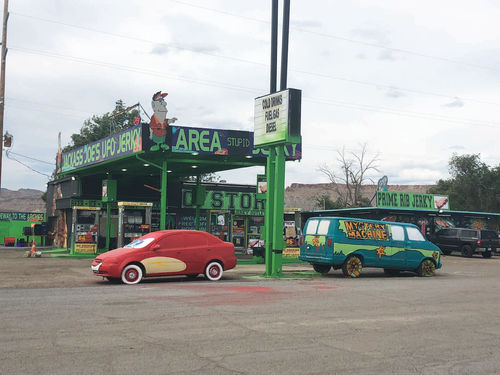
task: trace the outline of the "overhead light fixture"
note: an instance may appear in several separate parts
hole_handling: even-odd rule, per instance
[[[142,165],[146,167],[150,166],[150,164],[146,163],[145,163]]]
[[[125,172],[128,170],[126,168],[122,168],[121,171]]]
[[[167,173],[171,173],[173,171],[171,170],[167,170]]]
[[[192,168],[198,168],[198,166],[194,165],[192,165]]]
[[[199,155],[199,152],[193,152],[192,155]]]
[[[246,155],[245,158],[250,159],[254,157],[250,155]]]

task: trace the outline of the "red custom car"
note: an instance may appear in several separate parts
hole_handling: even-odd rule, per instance
[[[150,233],[121,248],[104,253],[95,258],[91,267],[95,275],[105,277],[109,280],[121,279],[124,284],[138,284],[144,277],[159,276],[186,275],[193,278],[202,272],[208,280],[217,281],[222,277],[223,271],[234,268],[237,261],[235,255],[234,247],[232,243],[222,241],[218,238],[206,232],[191,230],[165,230]]]

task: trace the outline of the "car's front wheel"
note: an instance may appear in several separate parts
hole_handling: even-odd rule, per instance
[[[223,268],[221,264],[218,262],[214,261],[207,264],[207,265],[204,273],[206,278],[212,281],[218,281],[222,276],[223,272]]]
[[[122,272],[121,277],[122,282],[130,285],[137,284],[141,281],[143,277],[143,273],[142,269],[138,265],[132,264],[130,264],[125,267]]]
[[[435,273],[436,268],[435,264],[432,260],[428,259],[424,259],[420,264],[417,271],[418,276],[423,277],[429,277],[434,275]]]
[[[461,250],[462,256],[465,257],[471,258],[473,255],[473,249],[468,245],[463,245],[463,246]]]
[[[315,272],[320,273],[323,275],[325,275],[330,271],[331,267],[331,265],[325,264],[313,264],[313,268]]]

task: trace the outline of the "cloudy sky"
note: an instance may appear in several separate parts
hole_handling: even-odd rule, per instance
[[[490,166],[499,166],[500,115],[500,40],[499,36],[500,2],[492,0],[432,1],[359,0],[292,0],[288,84],[303,91],[302,116],[303,161],[287,163],[286,184],[328,182],[317,169],[324,162],[335,168],[338,150],[357,153],[366,143],[369,159],[378,155],[378,171],[370,175],[375,180],[387,174],[390,184],[430,184],[448,176],[448,161],[453,154],[481,154],[481,159]],[[58,132],[62,131],[62,145],[67,145],[86,119],[112,111],[116,100],[121,99],[128,105],[140,102],[151,115],[151,94],[161,89],[167,93],[169,116],[178,117],[178,125],[253,131],[254,98],[269,92],[270,28],[271,0],[238,1],[230,0],[121,0],[18,0],[10,2],[4,130],[15,136],[8,158],[3,154],[2,187],[10,189],[31,188],[43,190],[54,168]],[[254,169],[222,174],[228,182],[255,184],[255,174],[264,171]]]

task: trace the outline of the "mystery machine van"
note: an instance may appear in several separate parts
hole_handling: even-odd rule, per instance
[[[307,220],[301,240],[299,259],[310,263],[316,272],[324,274],[328,273],[331,269],[342,269],[344,276],[349,277],[359,277],[363,267],[372,267],[383,268],[385,273],[389,275],[394,275],[401,271],[414,271],[420,276],[433,276],[436,269],[441,268],[441,252],[439,248],[424,237],[416,225],[405,223],[377,221],[354,218],[322,217],[312,217]]]

